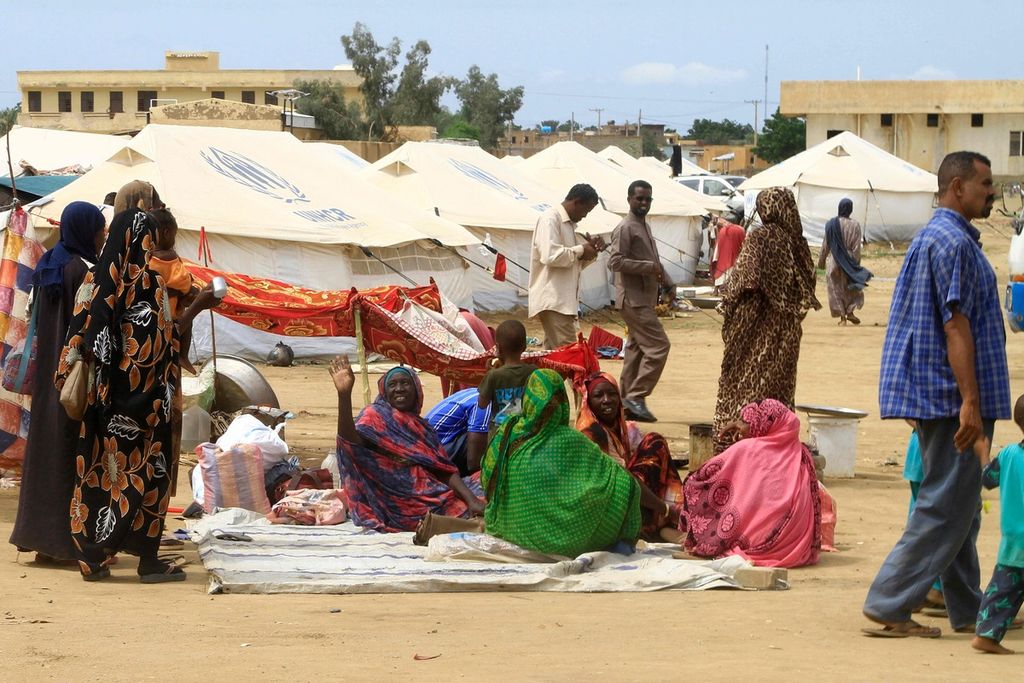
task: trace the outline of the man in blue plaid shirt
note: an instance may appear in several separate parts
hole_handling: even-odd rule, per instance
[[[917,420],[924,470],[917,500],[903,534],[883,564],[870,589],[863,614],[883,627],[863,630],[870,635],[890,637],[939,637],[941,630],[922,626],[911,620],[912,610],[922,602],[936,577],[941,578],[948,615],[953,629],[973,632],[981,599],[979,562],[975,545],[980,521],[981,470],[988,457],[995,419],[1009,419],[1011,412],[1004,329],[995,273],[981,250],[980,233],[969,221],[989,217],[994,201],[991,165],[986,157],[969,151],[948,154],[938,170],[939,208],[911,244],[895,286],[882,357],[880,397],[881,417]]]

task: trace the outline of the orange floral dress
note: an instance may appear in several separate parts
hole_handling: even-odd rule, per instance
[[[82,574],[98,573],[109,557],[120,551],[156,558],[168,503],[172,404],[179,378],[178,334],[162,278],[147,266],[154,240],[153,227],[145,212],[133,209],[115,216],[100,261],[79,290],[68,337],[54,380],[59,390],[73,365],[88,348],[93,358],[88,402],[78,439],[75,458],[76,478],[71,504],[71,531]]]

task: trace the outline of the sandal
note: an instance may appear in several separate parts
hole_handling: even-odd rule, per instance
[[[923,626],[912,620],[900,624],[890,625],[885,625],[880,628],[861,628],[862,632],[868,636],[888,638],[906,638],[910,637],[931,638],[937,638],[941,636],[941,631],[939,628]]]
[[[154,572],[141,573],[141,567],[139,575],[140,582],[144,584],[156,584],[161,583],[185,581],[187,576],[183,570],[174,562],[160,559],[156,562],[162,568]]]
[[[96,582],[110,577],[111,573],[108,567],[104,566],[97,571],[86,574],[82,574],[82,580],[89,582]]]

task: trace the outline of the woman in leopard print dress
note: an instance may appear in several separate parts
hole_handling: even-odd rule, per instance
[[[776,399],[789,407],[793,407],[803,319],[808,310],[822,307],[815,296],[816,275],[810,251],[803,234],[795,197],[788,188],[770,188],[759,193],[755,204],[763,226],[748,233],[718,309],[724,318],[723,331],[724,351],[715,419],[715,451],[720,452],[732,444],[720,435],[722,428],[738,417],[742,406],[769,398]]]

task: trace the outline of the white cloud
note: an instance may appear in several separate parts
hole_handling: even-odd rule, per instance
[[[921,67],[914,72],[909,77],[910,80],[952,80],[956,79],[956,75],[951,71],[943,69],[929,64]]]
[[[740,81],[747,77],[746,70],[717,67],[700,62],[689,62],[681,66],[663,62],[645,62],[636,64],[622,70],[620,77],[623,82],[635,85],[667,84],[698,85]]]

